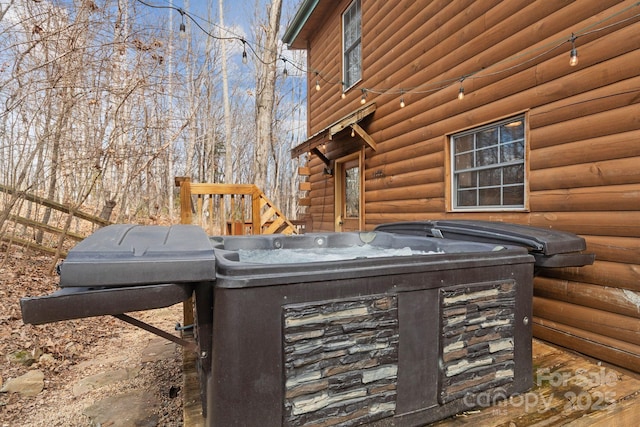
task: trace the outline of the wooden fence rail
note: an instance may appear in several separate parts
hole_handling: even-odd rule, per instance
[[[108,218],[94,215],[75,209],[70,206],[35,195],[18,191],[5,185],[0,184],[0,192],[15,196],[22,200],[35,204],[35,208],[25,209],[20,202],[12,206],[4,206],[0,209],[9,209],[10,211],[1,216],[6,218],[3,224],[0,224],[0,240],[10,245],[20,245],[55,255],[56,259],[66,257],[66,239],[77,242],[83,239],[96,228],[105,226],[111,223]],[[65,224],[69,223],[70,216],[74,219],[85,221],[88,226],[78,227],[83,230],[76,232],[68,229]],[[60,213],[45,221],[41,215],[46,209]],[[109,215],[114,205],[110,200],[105,206],[103,213]],[[63,247],[59,247],[59,242],[63,242]]]

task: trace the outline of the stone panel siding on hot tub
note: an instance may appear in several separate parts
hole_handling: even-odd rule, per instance
[[[442,324],[441,337],[440,402],[446,403],[462,397],[469,393],[478,393],[513,381],[514,373],[514,332],[516,293],[516,282],[508,281],[440,289],[440,299]]]
[[[395,411],[398,362],[398,319],[397,300],[395,296],[373,295],[365,298],[337,300],[287,305],[283,306],[284,318],[285,391],[285,426],[300,426],[312,424],[330,425],[348,422],[366,423],[393,415]]]

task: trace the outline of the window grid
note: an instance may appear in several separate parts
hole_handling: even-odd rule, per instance
[[[521,116],[494,124],[455,135],[451,137],[453,182],[452,192],[454,209],[524,209],[524,160],[525,154],[524,117]]]

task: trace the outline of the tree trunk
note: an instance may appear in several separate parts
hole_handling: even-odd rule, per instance
[[[262,59],[259,63],[259,71],[256,98],[256,141],[253,162],[254,184],[263,191],[266,190],[269,152],[272,142],[272,130],[274,111],[276,80],[276,73],[278,54],[278,36],[282,4],[282,0],[272,0],[268,10],[268,24],[265,28],[266,34]]]
[[[226,54],[226,43],[223,41],[221,45],[222,61],[223,98],[225,131],[225,156],[224,179],[224,183],[233,183],[232,142],[232,130],[229,95],[228,82],[227,57]],[[223,0],[219,0],[220,27],[224,29],[223,10]]]

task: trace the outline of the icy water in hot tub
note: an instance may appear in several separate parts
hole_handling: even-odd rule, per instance
[[[409,247],[395,249],[368,245],[360,246],[287,249],[242,249],[238,250],[240,261],[245,262],[264,264],[292,264],[313,262],[336,261],[363,258],[389,257],[402,256],[437,254],[442,252],[415,250]]]

